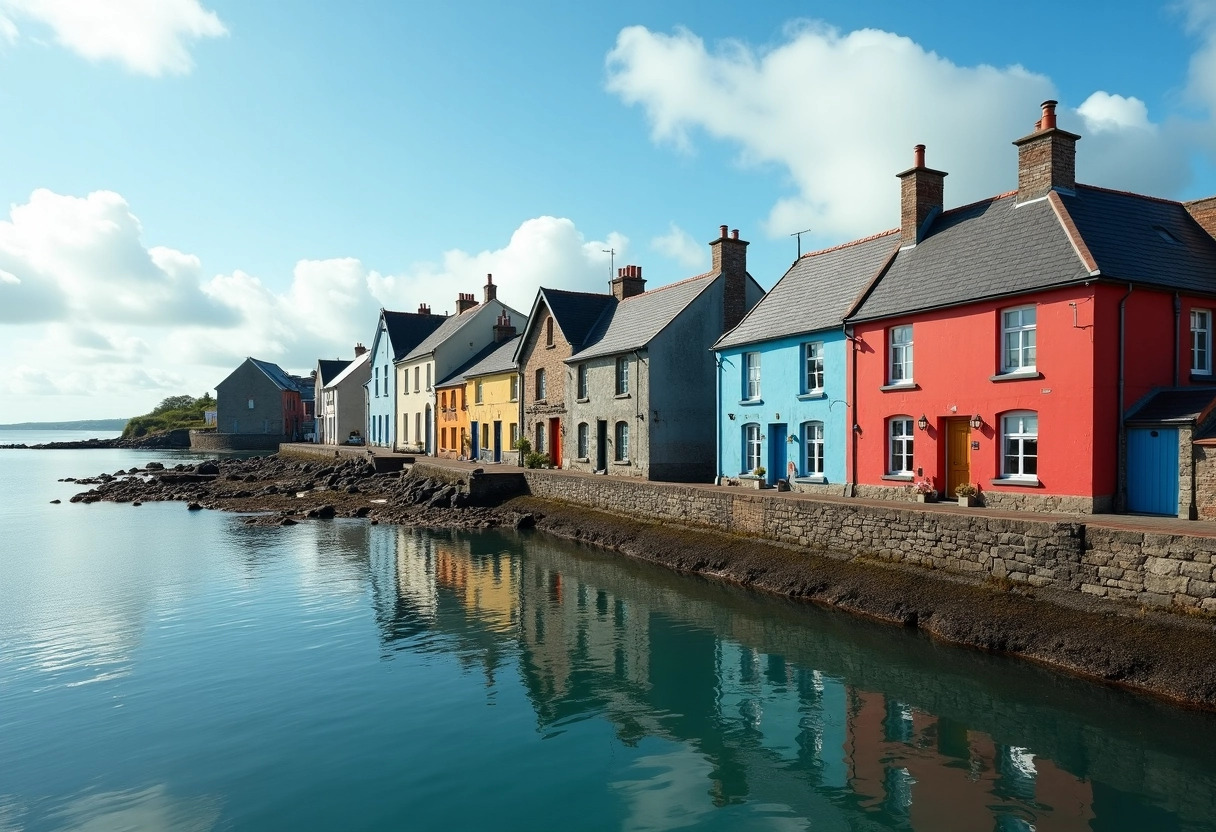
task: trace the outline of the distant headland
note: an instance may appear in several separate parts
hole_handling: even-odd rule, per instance
[[[7,430],[77,430],[122,431],[129,420],[128,418],[118,418],[114,419],[102,419],[66,421],[27,422],[8,424],[0,424],[0,429]]]

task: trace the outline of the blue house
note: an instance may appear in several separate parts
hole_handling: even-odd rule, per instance
[[[444,323],[446,316],[432,315],[428,305],[422,304],[417,313],[405,313],[382,309],[371,349],[371,379],[366,383],[368,420],[366,438],[369,444],[391,448],[395,447],[397,418],[395,411],[396,393],[394,362],[401,359]]]
[[[846,373],[849,343],[842,322],[858,298],[894,254],[900,239],[898,229],[869,238],[801,256],[744,319],[713,346],[717,356],[717,473],[720,484],[747,484],[755,471],[762,467],[768,484],[787,479],[793,490],[843,494],[847,477],[848,430],[847,415],[849,393]]]

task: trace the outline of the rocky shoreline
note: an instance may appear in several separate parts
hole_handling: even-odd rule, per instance
[[[159,450],[189,448],[188,434],[184,440],[182,436],[174,435],[181,432],[174,431],[166,433],[128,439],[119,437],[103,439],[97,438],[81,440],[41,443],[30,445],[22,443],[0,444],[0,450],[22,450],[26,449],[49,450],[66,450],[109,449],[113,448]]]
[[[202,508],[253,513],[245,523],[288,526],[306,520],[346,517],[435,529],[530,528],[602,547],[682,572],[733,582],[753,589],[833,607],[900,626],[917,627],[942,641],[1033,660],[1065,671],[1205,709],[1216,708],[1216,622],[1207,617],[1193,617],[1003,582],[977,581],[954,575],[859,558],[845,560],[770,542],[618,516],[531,497],[517,497],[496,505],[472,505],[461,482],[447,483],[406,472],[383,474],[361,459],[329,464],[270,456],[241,460],[216,460],[167,468],[159,464],[73,481],[95,487],[72,498],[73,502],[113,501],[131,503],[178,500],[194,511]]]

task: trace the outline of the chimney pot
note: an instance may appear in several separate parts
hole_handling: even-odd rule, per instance
[[[915,245],[919,242],[930,217],[941,211],[944,206],[944,178],[947,173],[928,168],[925,164],[925,145],[919,144],[914,147],[914,166],[897,175],[901,182],[901,246]]]
[[[726,239],[727,237],[728,228],[727,225],[720,225],[720,239]]]
[[[360,357],[367,352],[366,347],[361,343],[356,343],[354,350],[354,354],[356,358]]]
[[[922,144],[917,144],[914,148],[914,168],[925,168],[925,153],[926,147]]]
[[[1058,102],[1054,100],[1047,100],[1042,103],[1042,116],[1040,120],[1040,129],[1052,129],[1056,127],[1056,109]]]
[[[1046,100],[1041,105],[1041,116],[1032,133],[1013,142],[1018,149],[1018,188],[1016,200],[1020,203],[1044,197],[1053,190],[1073,191],[1076,185],[1075,164],[1075,143],[1081,137],[1057,127],[1056,100]]]
[[[733,229],[730,235],[730,239],[738,241],[739,237],[739,233],[738,229]]]

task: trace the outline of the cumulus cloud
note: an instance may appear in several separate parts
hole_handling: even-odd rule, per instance
[[[763,49],[732,40],[711,48],[685,28],[666,35],[638,26],[623,29],[607,58],[609,91],[646,112],[654,140],[688,153],[699,135],[736,145],[742,165],[776,164],[788,172],[794,191],[777,200],[768,216],[768,231],[774,236],[810,226],[820,239],[843,239],[894,226],[898,219],[898,189],[893,175],[910,166],[914,144],[927,144],[929,165],[948,171],[947,204],[961,204],[1016,187],[1016,155],[1009,142],[1031,131],[1041,100],[1058,97],[1051,79],[1020,66],[960,66],[900,35],[872,29],[844,32],[820,23],[802,22],[787,29],[782,43]],[[1078,150],[1078,173],[1081,180],[1167,195],[1189,175],[1186,147],[1193,138],[1183,126],[1153,124],[1142,101],[1099,91],[1076,110],[1060,107],[1061,127],[1094,132]]]
[[[650,244],[652,249],[690,269],[700,269],[709,265],[709,254],[707,246],[697,242],[691,235],[673,222],[670,225],[668,234],[658,236],[652,239]]]
[[[349,356],[356,342],[370,343],[380,307],[410,311],[427,302],[436,314],[454,310],[457,292],[473,292],[480,298],[486,274],[493,273],[499,298],[526,314],[539,285],[590,291],[606,291],[611,249],[621,258],[628,255],[629,240],[617,233],[590,240],[567,218],[541,217],[525,220],[501,247],[475,252],[450,250],[437,263],[419,263],[395,274],[380,273],[353,257],[297,261],[289,277],[259,276],[241,270],[209,276],[198,256],[165,246],[146,246],[139,219],[119,193],[99,192],[80,198],[40,190],[0,223],[0,352],[10,359],[0,366],[0,385],[12,420],[130,415],[147,410],[166,395],[209,391],[248,354],[276,362],[290,371],[307,372],[320,357]]]
[[[104,2],[83,2],[79,0],[0,0],[0,37],[13,43],[19,34],[16,22],[26,20],[50,27],[58,43],[91,61],[116,60],[133,72],[153,76],[188,73],[194,67],[188,46],[194,41],[226,35],[227,29],[215,13],[202,7],[197,0],[108,0]]]

